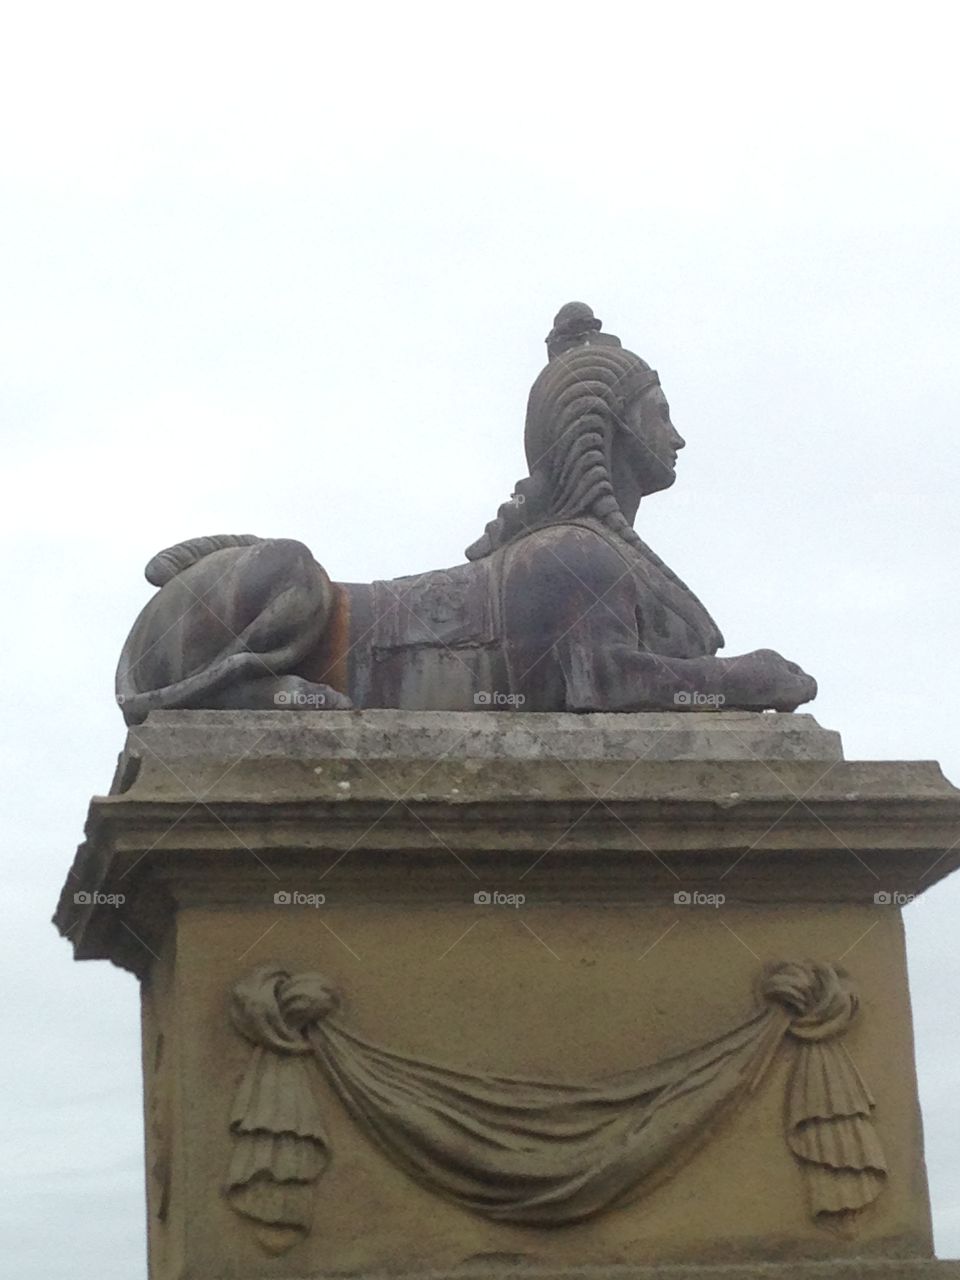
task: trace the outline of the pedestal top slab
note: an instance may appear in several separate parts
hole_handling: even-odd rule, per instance
[[[240,757],[251,760],[281,757],[292,761],[318,758],[420,760],[446,758],[505,761],[643,759],[653,761],[842,761],[840,733],[821,727],[812,715],[740,711],[702,712],[595,713],[455,712],[278,710],[274,711],[181,711],[152,713],[145,724],[129,731],[126,754],[141,757],[152,752],[170,764],[199,757]]]

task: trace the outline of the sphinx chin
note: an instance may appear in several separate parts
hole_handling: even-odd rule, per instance
[[[676,471],[672,470],[665,470],[662,474],[656,477],[652,477],[644,487],[642,491],[644,497],[648,497],[668,489],[674,485],[677,479]]]

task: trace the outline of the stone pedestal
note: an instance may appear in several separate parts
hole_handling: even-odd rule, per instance
[[[758,1280],[762,1277],[960,1276],[960,1265],[933,1261],[900,905],[955,868],[960,796],[933,763],[844,762],[838,738],[808,716],[741,713],[571,716],[512,713],[193,712],[155,713],[129,737],[110,796],[97,799],[55,919],[82,959],[109,958],[141,978],[151,1276],[155,1280],[255,1280],[382,1272],[660,1277]],[[846,972],[861,1004],[842,1048],[877,1104],[870,1120],[887,1166],[874,1199],[858,1213],[815,1214],[803,1164],[786,1138],[802,1018],[750,1066],[750,1086],[675,1157],[640,1180],[630,1202],[565,1225],[493,1220],[428,1187],[356,1119],[331,1074],[303,1066],[324,1137],[310,1137],[310,1122],[273,1117],[280,1134],[292,1132],[313,1221],[294,1229],[248,1217],[235,1190],[238,1124],[255,1061],[274,1061],[242,1033],[234,986],[269,967],[289,975],[282,1034],[321,1038],[297,975],[320,974],[340,1002],[337,1023],[380,1056],[378,1071],[433,1071],[583,1085],[666,1062],[725,1036],[758,1013],[763,974],[794,960]],[[387,1105],[400,1128],[419,1124],[407,1077]],[[297,1071],[314,1056],[278,1053],[283,1071]],[[464,1162],[476,1159],[476,1136],[464,1125]]]

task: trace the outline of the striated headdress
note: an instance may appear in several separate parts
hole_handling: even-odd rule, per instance
[[[628,405],[647,389],[659,382],[657,374],[644,360],[623,348],[617,336],[601,333],[601,322],[586,303],[572,302],[562,307],[546,340],[549,360],[530,391],[525,426],[525,451],[531,475],[518,483],[513,499],[503,505],[482,536],[465,551],[468,559],[479,559],[531,529],[591,516],[633,545],[642,545],[616,500],[609,470],[613,433],[623,422]]]

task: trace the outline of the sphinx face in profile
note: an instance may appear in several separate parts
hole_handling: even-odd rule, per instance
[[[614,466],[616,475],[628,472],[641,497],[670,487],[676,480],[676,463],[679,450],[685,446],[685,441],[671,422],[669,405],[659,384],[650,387],[628,405],[614,444]],[[620,458],[616,456],[618,443]]]

